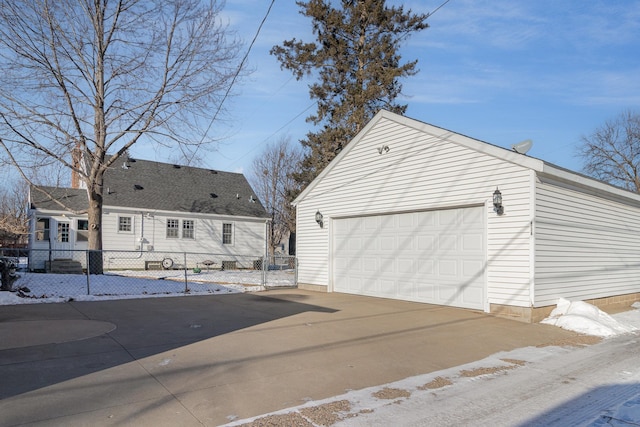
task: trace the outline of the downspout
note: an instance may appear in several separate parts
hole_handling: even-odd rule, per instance
[[[530,170],[530,183],[529,187],[530,197],[529,204],[530,202],[530,228],[529,251],[529,290],[530,306],[533,313],[535,311],[536,301],[535,285],[536,279],[536,236],[535,231],[537,212],[537,208],[536,204],[537,200],[536,196],[537,188],[537,175],[534,170]]]
[[[262,264],[262,286],[266,288],[266,282],[267,266],[269,254],[269,246],[268,242],[269,232],[269,223],[272,219],[266,219],[265,224],[265,230],[264,239],[265,243],[264,250],[265,250]]]

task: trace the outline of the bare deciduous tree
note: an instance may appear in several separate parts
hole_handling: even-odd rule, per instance
[[[13,245],[26,243],[28,234],[28,218],[27,214],[28,204],[28,191],[26,183],[22,181],[20,183],[6,186],[0,192],[0,247],[5,247]]]
[[[296,192],[298,185],[292,175],[298,167],[303,157],[302,149],[297,145],[292,145],[289,137],[284,137],[268,145],[260,155],[254,159],[251,179],[252,185],[271,218],[268,242],[270,253],[274,253],[275,249],[289,233],[295,231],[295,210],[289,202],[291,194]]]
[[[608,121],[589,135],[582,137],[582,145],[579,152],[585,163],[584,172],[596,178],[631,191],[640,193],[640,114],[631,111],[627,111]]]
[[[220,107],[229,86],[239,72],[239,42],[230,36],[227,26],[222,23],[220,13],[223,5],[220,1],[182,0],[145,1],[137,0],[16,0],[0,2],[0,146],[4,148],[7,160],[16,166],[24,178],[32,177],[34,168],[58,164],[77,173],[87,189],[89,204],[87,212],[90,225],[88,240],[89,249],[102,249],[102,232],[103,175],[108,168],[133,145],[143,141],[153,150],[161,143],[184,151],[212,142],[206,134]],[[72,153],[74,149],[81,154],[82,162],[74,162]]]

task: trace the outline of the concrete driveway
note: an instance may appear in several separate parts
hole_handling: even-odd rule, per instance
[[[48,304],[0,306],[0,426],[29,425],[99,426],[103,425],[214,426],[340,394],[348,390],[373,386],[474,361],[503,350],[548,343],[572,337],[576,334],[540,324],[525,324],[469,310],[333,293],[319,293],[297,290],[278,290],[261,293]]]

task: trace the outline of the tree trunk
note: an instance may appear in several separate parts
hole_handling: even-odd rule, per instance
[[[88,240],[88,245],[87,268],[89,274],[103,274],[102,241],[103,185],[103,172],[99,172],[90,175],[94,178],[88,185],[88,219],[89,223]]]

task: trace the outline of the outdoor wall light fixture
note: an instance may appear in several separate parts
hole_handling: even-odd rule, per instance
[[[502,203],[502,195],[498,188],[497,187],[493,194],[493,202],[494,210],[498,215],[502,215],[504,213],[504,209]]]
[[[322,229],[323,227],[323,216],[320,212],[319,210],[318,210],[315,215],[315,220]]]

